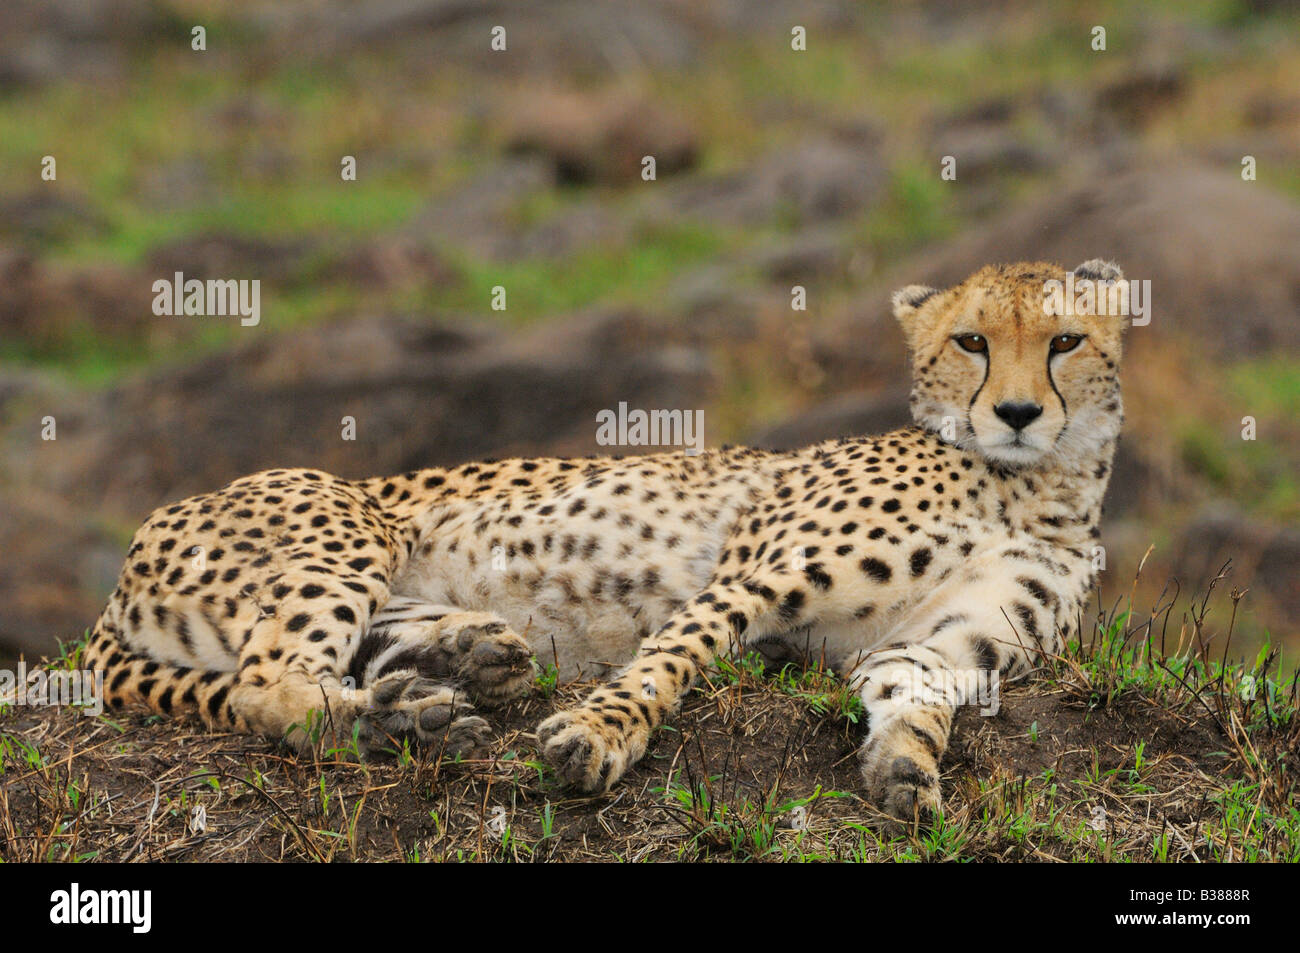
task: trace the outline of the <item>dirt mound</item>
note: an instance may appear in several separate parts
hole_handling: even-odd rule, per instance
[[[531,697],[490,715],[499,734],[485,758],[443,765],[427,750],[405,765],[288,757],[264,740],[207,733],[193,724],[120,717],[125,734],[70,711],[18,709],[0,725],[88,786],[86,802],[112,794],[115,813],[77,811],[75,851],[62,844],[45,861],[95,850],[98,861],[153,860],[220,861],[355,859],[638,860],[896,859],[914,849],[906,838],[880,844],[868,833],[884,819],[864,798],[855,755],[861,727],[765,683],[733,685],[722,679],[692,695],[672,728],[656,732],[646,756],[608,795],[576,797],[536,771],[535,724],[581,696],[584,686],[573,686],[550,698]],[[1148,860],[1152,834],[1172,828],[1198,859],[1209,859],[1216,845],[1196,836],[1206,811],[1203,798],[1217,789],[1226,741],[1201,709],[1183,715],[1133,698],[1096,711],[1059,693],[1005,691],[996,716],[962,709],[941,781],[950,826],[961,833],[931,859],[1024,860],[1083,859],[1101,848],[1088,823],[1104,818],[1109,850]],[[62,774],[11,764],[5,830],[33,830],[34,819],[59,810]],[[0,860],[31,859],[37,849],[30,838],[0,841]],[[195,804],[203,807],[203,826],[188,823]],[[161,791],[164,810],[152,810]]]

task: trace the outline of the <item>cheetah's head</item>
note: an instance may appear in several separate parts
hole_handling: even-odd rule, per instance
[[[940,434],[941,438],[1001,464],[1022,467],[1085,460],[1118,435],[1122,418],[1118,373],[1122,332],[1128,310],[1128,287],[1118,266],[1095,258],[1078,266],[1070,277],[1061,267],[1040,262],[985,267],[948,291],[913,284],[893,294],[894,311],[904,330],[913,361],[912,411],[917,423]],[[1092,297],[1081,297],[1091,287]]]

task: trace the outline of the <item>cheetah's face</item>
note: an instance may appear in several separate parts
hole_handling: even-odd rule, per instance
[[[986,267],[947,292],[915,285],[895,293],[893,306],[906,334],[913,361],[912,411],[917,422],[964,449],[974,450],[999,464],[1023,467],[1064,459],[1084,459],[1118,434],[1122,418],[1118,373],[1127,292],[1119,268],[1096,259],[1079,266],[1074,278],[1117,282],[1119,314],[1060,315],[1049,304],[1048,281],[1065,282],[1066,270],[1043,262]]]

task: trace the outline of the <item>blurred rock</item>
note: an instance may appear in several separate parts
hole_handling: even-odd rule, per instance
[[[701,407],[711,379],[704,351],[674,343],[662,328],[635,314],[606,313],[512,337],[385,317],[343,321],[300,334],[271,335],[249,328],[251,342],[184,368],[159,372],[102,393],[73,399],[49,411],[59,418],[58,446],[39,448],[32,427],[15,428],[8,436],[14,448],[3,468],[14,482],[40,484],[74,502],[92,502],[137,519],[161,502],[215,487],[239,475],[273,466],[315,466],[355,478],[504,453],[553,451],[559,445],[589,453],[595,449],[595,412],[627,400],[632,407]],[[356,440],[342,440],[343,417],[356,420]]]
[[[208,159],[201,156],[188,156],[182,158],[151,164],[139,170],[139,194],[142,204],[149,208],[165,211],[194,206],[211,199],[219,187]]]
[[[1103,527],[1112,519],[1138,518],[1158,511],[1161,506],[1186,500],[1194,492],[1185,474],[1171,473],[1148,457],[1140,434],[1131,432],[1131,427],[1129,433],[1122,434],[1117,448],[1103,509]]]
[[[28,421],[32,427],[40,427],[39,418],[45,414],[40,409],[52,407],[55,401],[65,399],[67,395],[67,388],[43,371],[15,366],[0,366],[0,428],[24,407],[34,408],[38,413],[28,414]]]
[[[299,51],[319,58],[347,56],[359,47],[384,51],[390,62],[400,63],[404,72],[428,72],[451,64],[496,72],[597,75],[633,68],[681,68],[695,59],[698,41],[697,22],[673,4],[610,0],[595,5],[579,0],[549,0],[521,5],[500,0],[371,0],[367,3],[327,2],[305,5],[266,3],[257,8],[256,22],[275,36],[291,40]],[[505,51],[492,50],[490,43],[494,26],[507,25]]]
[[[1057,156],[1041,147],[1026,141],[1008,129],[991,126],[973,126],[946,132],[937,138],[933,148],[940,154],[954,156],[960,176],[977,179],[996,174],[1026,174],[1046,171],[1056,164]]]
[[[1300,531],[1293,526],[1262,522],[1248,517],[1233,502],[1221,501],[1205,507],[1186,524],[1173,548],[1176,571],[1184,582],[1199,583],[1211,579],[1228,560],[1232,560],[1232,572],[1219,586],[1217,601],[1222,603],[1229,588],[1252,589],[1245,604],[1259,611],[1267,609],[1272,617],[1290,620],[1290,631],[1273,631],[1273,637],[1278,638],[1300,634],[1300,541]],[[1226,614],[1221,611],[1216,614],[1220,624],[1226,624]]]
[[[1281,14],[1293,13],[1300,9],[1300,0],[1247,0],[1243,5],[1252,17],[1260,17]]]
[[[452,66],[500,74],[601,78],[689,68],[718,44],[743,35],[787,35],[791,23],[800,23],[814,33],[861,28],[862,12],[852,0],[713,0],[687,3],[680,0],[536,0],[523,4],[501,0],[370,0],[366,3],[326,0],[308,4],[285,4],[264,0],[252,10],[251,24],[299,55],[334,59],[354,54],[359,48],[380,52],[401,74],[426,74]],[[507,26],[505,51],[491,49],[492,28]]]
[[[250,238],[227,232],[209,232],[174,241],[154,248],[148,256],[147,267],[156,277],[171,280],[174,272],[181,272],[186,279],[258,279],[269,282],[283,282],[300,275],[309,256],[315,248],[310,240],[276,241]]]
[[[17,241],[25,245],[40,245],[66,241],[72,238],[84,240],[104,233],[108,226],[106,219],[83,197],[58,190],[53,184],[23,193],[0,198],[0,238]]]
[[[547,259],[558,259],[595,246],[613,247],[625,243],[632,229],[628,216],[620,214],[606,202],[589,200],[561,210],[536,224],[502,237],[498,252],[507,259],[532,257]]]
[[[491,74],[584,78],[689,68],[717,44],[744,35],[768,36],[787,32],[792,21],[806,26],[813,34],[861,28],[863,13],[852,0],[717,0],[689,3],[675,0],[536,0],[523,4],[506,0],[318,0],[308,3],[251,0],[196,5],[178,0],[8,0],[0,6],[0,86],[42,84],[70,79],[114,80],[124,75],[136,46],[184,41],[199,12],[216,17],[227,36],[237,36],[240,62],[259,64],[269,60],[300,58],[333,64],[363,54],[378,55],[396,76],[424,76],[467,68]],[[495,26],[507,26],[505,51],[494,50],[489,44]]]
[[[319,281],[336,281],[368,288],[399,288],[417,285],[443,288],[461,281],[460,272],[444,257],[420,243],[405,237],[382,237],[330,254],[328,266],[315,276]]]
[[[93,510],[72,510],[62,501],[38,490],[8,491],[0,495],[0,550],[9,554],[22,553],[21,559],[9,558],[0,561],[0,658],[23,651],[30,660],[56,651],[55,639],[70,641],[80,638],[102,608],[103,597],[113,589],[122,560],[125,540],[103,529],[102,521]]]
[[[707,264],[686,271],[672,281],[662,297],[666,311],[682,318],[694,339],[720,343],[751,336],[756,324],[755,316],[777,301],[788,310],[788,295],[783,293],[774,297],[771,292],[752,287],[736,264]]]
[[[756,253],[754,262],[765,277],[774,282],[802,283],[812,280],[844,275],[854,255],[850,238],[831,228],[811,227],[793,235],[785,236],[759,249]]]
[[[1145,66],[1129,72],[1122,78],[1102,87],[1096,94],[1096,106],[1099,112],[1111,115],[1126,127],[1137,128],[1146,126],[1184,98],[1188,86],[1186,68],[1168,63]]]
[[[1269,92],[1256,95],[1247,102],[1243,115],[1245,121],[1251,128],[1264,129],[1280,126],[1295,128],[1300,122],[1300,97],[1292,95]]]
[[[561,184],[602,184],[625,185],[641,181],[643,157],[653,155],[659,180],[693,166],[699,149],[697,136],[681,116],[647,97],[618,90],[594,92],[542,90],[515,93],[505,108],[504,135],[507,148],[514,153],[541,156],[552,166],[555,181]]]
[[[792,450],[835,437],[874,435],[912,424],[906,386],[895,387],[882,393],[851,392],[839,395],[776,425],[756,431],[748,442],[758,446],[778,450]]]
[[[530,196],[554,185],[554,169],[542,158],[531,156],[507,159],[482,171],[468,181],[458,184],[417,213],[408,229],[409,234],[421,240],[445,244],[483,258],[502,259],[517,247],[519,227],[515,212],[519,205]]]
[[[751,225],[780,221],[788,225],[821,224],[861,212],[877,200],[888,177],[878,143],[872,139],[819,136],[773,149],[745,171],[708,179],[694,179],[671,186],[659,212],[664,219],[680,221],[681,217],[732,225]]]
[[[161,345],[191,333],[191,326],[153,316],[151,279],[138,272],[110,265],[75,267],[47,265],[30,253],[0,246],[0,339],[37,353],[77,344],[89,332],[128,343]]]
[[[906,387],[910,379],[910,365],[902,335],[889,309],[887,291],[876,294],[861,294],[848,310],[814,324],[810,356],[825,375],[825,389],[832,393],[858,390],[876,383]]]
[[[951,155],[956,159],[958,174],[968,185],[994,174],[1025,174],[1041,172],[1055,167],[1060,159],[1059,150],[1052,150],[1027,138],[1019,122],[1027,112],[1041,113],[1041,104],[1019,102],[1005,97],[978,102],[935,123],[931,135],[930,152],[936,155]]]
[[[0,7],[0,87],[47,84],[71,80],[100,82],[118,79],[124,72],[129,47],[143,42],[171,39],[178,24],[166,4],[153,0],[6,0]]]

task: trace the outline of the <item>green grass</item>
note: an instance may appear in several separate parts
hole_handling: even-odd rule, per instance
[[[1292,523],[1300,519],[1300,452],[1297,448],[1296,410],[1300,407],[1300,361],[1281,355],[1236,363],[1227,367],[1223,387],[1227,395],[1227,409],[1217,423],[1201,417],[1185,416],[1173,422],[1183,462],[1224,494],[1241,502],[1250,513]],[[1244,439],[1243,417],[1255,418],[1255,439]]]
[[[462,287],[430,292],[423,304],[445,310],[500,315],[500,320],[513,324],[541,317],[579,310],[596,305],[648,305],[654,301],[671,280],[687,268],[708,261],[727,246],[727,238],[718,229],[686,224],[641,229],[631,243],[585,249],[559,259],[540,258],[498,263],[461,257],[457,263],[465,277]],[[496,286],[506,288],[507,309],[494,313],[489,306]]]
[[[1174,602],[1140,619],[1130,609],[1102,614],[1088,642],[1072,642],[1058,659],[1050,661],[1048,684],[1096,711],[1141,702],[1186,716],[1209,717],[1224,729],[1224,762],[1235,760],[1239,774],[1204,792],[1193,829],[1176,829],[1158,815],[1178,762],[1164,755],[1152,759],[1147,741],[1137,740],[1122,763],[1102,768],[1102,752],[1093,746],[1090,763],[1076,778],[1062,777],[1052,768],[1032,776],[963,779],[964,793],[932,827],[890,835],[852,820],[791,821],[790,812],[826,797],[857,799],[854,793],[817,791],[806,799],[778,804],[775,790],[762,799],[730,792],[726,776],[674,777],[655,790],[687,837],[679,849],[679,859],[838,861],[969,861],[994,855],[1003,860],[1027,860],[1050,856],[1077,861],[1176,861],[1194,852],[1200,860],[1294,862],[1300,859],[1300,807],[1295,800],[1294,747],[1300,725],[1296,673],[1287,674],[1275,649],[1266,645],[1254,658],[1232,663],[1205,649],[1209,593],[1190,604],[1190,635],[1178,645],[1162,644],[1162,625]],[[815,669],[801,673],[788,665],[773,675],[765,675],[761,656],[753,653],[739,660],[718,662],[718,680],[727,686],[764,681],[769,690],[804,698],[819,698],[822,686],[841,693],[844,686]],[[809,709],[824,718],[843,719],[835,704],[813,702]]]
[[[955,208],[955,183],[940,180],[937,163],[926,166],[916,161],[899,165],[892,174],[883,201],[869,212],[859,231],[863,244],[871,249],[881,264],[886,265],[900,261],[911,251],[954,234],[960,225]]]
[[[849,685],[826,670],[824,666],[814,663],[806,667],[790,663],[771,673],[767,672],[765,660],[759,652],[752,650],[739,659],[720,657],[716,660],[717,678],[725,685],[741,685],[749,681],[764,681],[766,685],[777,692],[802,701],[814,716],[828,719],[844,724],[857,724],[862,717],[863,709],[860,697]]]
[[[1227,373],[1228,383],[1242,402],[1245,410],[1258,416],[1274,418],[1290,422],[1300,407],[1300,358],[1279,354],[1257,360],[1239,362],[1230,366]]]
[[[361,61],[346,71],[282,62],[266,74],[248,75],[217,60],[165,51],[139,61],[123,84],[89,88],[69,81],[0,100],[0,168],[30,171],[30,178],[10,176],[5,187],[19,192],[46,187],[79,196],[108,221],[106,233],[78,237],[48,249],[58,260],[136,262],[157,244],[205,230],[225,230],[258,237],[344,232],[353,237],[400,224],[432,197],[473,171],[477,157],[444,151],[462,133],[467,120],[413,122],[422,105],[445,95],[438,80],[395,99],[385,96],[386,84],[367,81],[373,66]],[[152,176],[180,162],[198,167],[193,196],[162,212],[144,197]],[[37,176],[43,155],[53,155],[58,163],[58,183],[42,183]],[[358,180],[344,183],[339,174],[342,155],[358,157]]]

